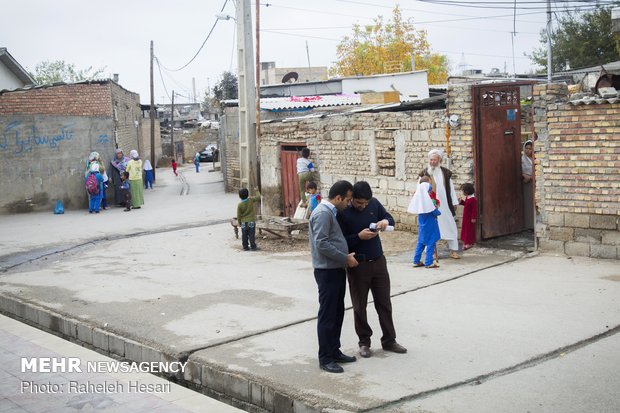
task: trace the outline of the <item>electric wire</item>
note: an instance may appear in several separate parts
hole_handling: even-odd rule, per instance
[[[157,62],[158,69],[162,83],[164,89],[169,100],[172,100],[169,94],[164,81],[160,64],[159,59],[156,57],[154,57],[156,64]]]
[[[171,69],[167,68],[163,65],[161,66],[166,70],[172,72],[180,71],[181,70],[185,68],[191,64],[199,54],[203,48],[213,32],[219,20],[220,19],[216,18],[213,25],[210,30],[203,42],[197,51],[191,59],[184,65],[179,68],[175,69]],[[223,5],[219,13],[223,12],[223,11],[225,7],[229,0],[225,0]]]

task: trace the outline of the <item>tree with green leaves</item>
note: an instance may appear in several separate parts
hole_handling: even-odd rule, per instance
[[[332,74],[343,76],[368,75],[412,70],[412,56],[415,60],[415,70],[428,70],[428,80],[430,84],[446,83],[449,69],[448,60],[446,56],[431,53],[426,31],[415,29],[412,19],[404,19],[398,6],[392,10],[392,19],[387,21],[381,16],[376,17],[373,24],[362,26],[355,24],[351,35],[345,36],[337,47],[337,61],[335,66],[330,69]]]
[[[33,73],[32,76],[38,84],[47,84],[59,82],[65,82],[69,83],[90,80],[94,80],[103,78],[104,68],[93,70],[92,66],[85,69],[76,69],[75,65],[67,63],[62,60],[57,60],[55,61],[44,61],[37,64]]]
[[[568,70],[594,66],[620,60],[620,49],[611,29],[611,8],[597,7],[596,9],[583,13],[578,13],[567,11],[559,15],[557,24],[558,28],[551,34],[552,62],[552,73]],[[544,28],[541,32],[540,42],[542,46],[534,51],[529,57],[538,65],[542,67],[540,73],[545,73],[547,69],[547,32]]]
[[[236,99],[238,98],[238,81],[237,76],[233,73],[228,71],[224,71],[221,78],[212,89],[212,95],[207,90],[203,102],[203,108],[214,107],[221,107],[221,100]]]

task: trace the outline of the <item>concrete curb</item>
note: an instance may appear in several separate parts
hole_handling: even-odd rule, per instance
[[[158,362],[187,361],[185,372],[174,375],[160,375],[164,378],[241,409],[255,413],[277,412],[282,413],[320,413],[332,410],[307,403],[272,387],[235,373],[228,372],[218,366],[213,366],[192,360],[192,356],[168,353],[89,324],[87,322],[66,316],[45,308],[5,294],[0,294],[0,313],[108,356],[131,362]],[[348,413],[344,409],[337,412]]]

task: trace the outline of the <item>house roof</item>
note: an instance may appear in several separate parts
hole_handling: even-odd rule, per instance
[[[0,94],[18,92],[23,91],[27,91],[35,89],[43,89],[47,88],[67,85],[84,84],[104,84],[111,83],[115,84],[123,90],[129,93],[138,94],[126,89],[115,81],[111,79],[94,79],[92,80],[88,80],[76,82],[57,82],[49,84],[35,84],[16,89],[9,90],[5,89],[0,90]]]
[[[34,85],[37,83],[30,75],[11,55],[6,48],[2,47],[0,49],[0,61],[17,77],[26,85]]]
[[[297,96],[277,98],[261,98],[260,102],[260,106],[262,110],[280,111],[300,109],[305,109],[319,107],[339,106],[348,105],[361,105],[361,100],[360,95],[326,95],[322,96],[311,96],[297,97]]]
[[[589,73],[599,73],[603,67],[607,72],[616,74],[620,73],[620,61],[614,61],[616,62],[611,62],[604,64],[599,65],[586,68],[579,69],[562,72],[559,72],[553,75],[563,75]]]

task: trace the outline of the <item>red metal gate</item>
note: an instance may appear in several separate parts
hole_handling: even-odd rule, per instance
[[[284,216],[293,217],[298,204],[300,200],[299,186],[297,173],[296,162],[302,146],[282,146],[280,158],[281,162],[282,195]]]
[[[474,146],[476,163],[475,168],[477,196],[479,207],[482,238],[489,238],[521,232],[524,228],[523,207],[523,194],[520,157],[521,146],[520,96],[519,85],[496,85],[477,85],[472,87],[475,141]]]

